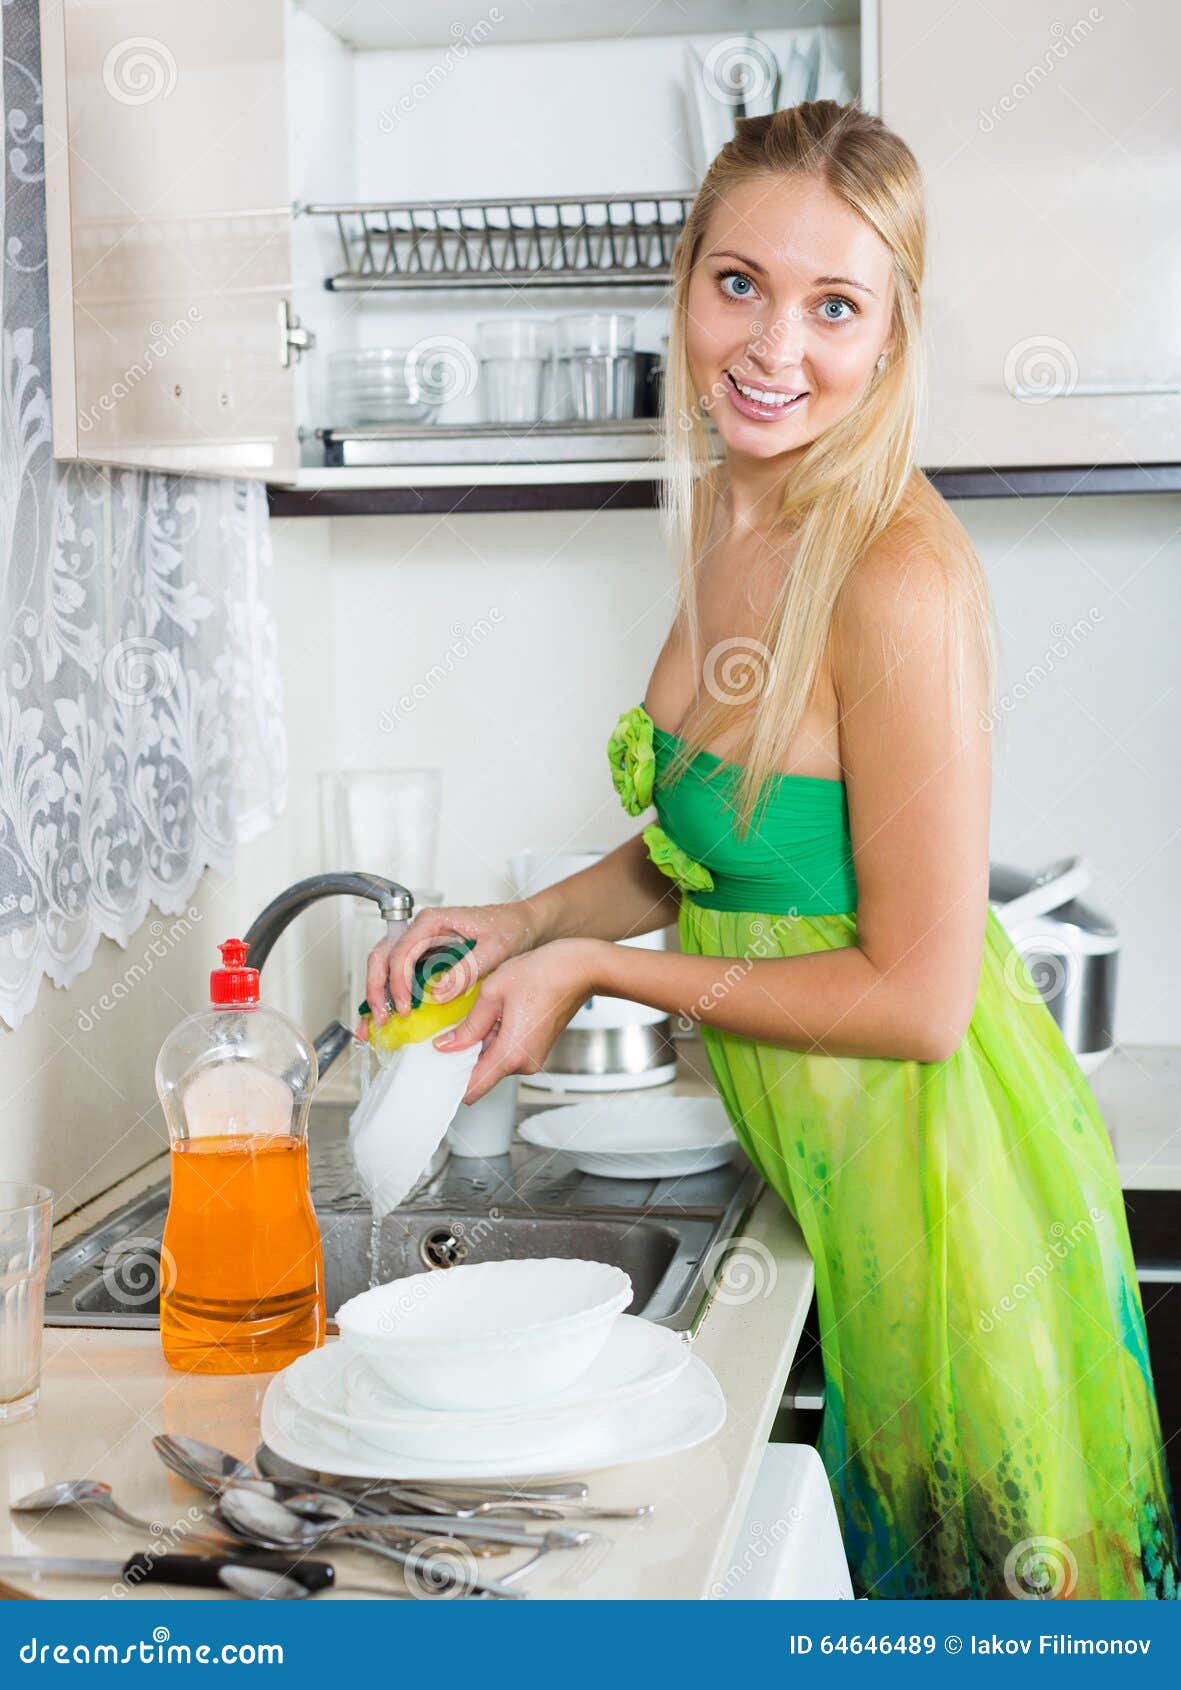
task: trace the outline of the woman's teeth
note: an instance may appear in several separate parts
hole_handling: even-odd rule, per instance
[[[732,372],[728,372],[731,380],[740,393],[750,401],[774,408],[779,408],[787,405],[800,396],[800,393],[788,394],[774,392],[746,385],[733,376]]]

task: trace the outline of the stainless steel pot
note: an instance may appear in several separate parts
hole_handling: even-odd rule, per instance
[[[1117,927],[1105,914],[1080,901],[1076,894],[1089,884],[1092,872],[1084,857],[1072,857],[1055,863],[1035,874],[1001,864],[990,864],[989,901],[1022,956],[1067,1043],[1086,1072],[1091,1073],[1115,1045],[1115,997],[1120,942]]]

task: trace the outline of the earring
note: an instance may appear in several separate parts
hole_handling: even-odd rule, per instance
[[[883,370],[887,362],[886,355],[883,353],[877,358],[875,367],[877,371]]]

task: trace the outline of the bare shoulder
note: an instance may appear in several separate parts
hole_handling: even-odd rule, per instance
[[[908,628],[917,633],[926,624],[934,631],[956,604],[978,599],[985,587],[980,563],[968,534],[948,504],[920,471],[915,472],[894,519],[865,551],[844,581],[834,607],[834,642],[838,649],[852,640],[859,642],[867,630],[883,632]]]

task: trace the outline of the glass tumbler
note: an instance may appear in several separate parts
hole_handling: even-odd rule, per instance
[[[557,400],[569,418],[587,423],[630,418],[634,413],[635,371],[635,316],[618,313],[571,314],[557,319],[556,370]]]
[[[53,1199],[51,1189],[37,1184],[0,1181],[0,1425],[33,1414],[39,1400],[45,1289],[49,1265]]]
[[[346,771],[338,773],[335,780],[337,803],[336,848],[341,865],[383,875],[407,887],[414,897],[415,909],[444,901],[436,878],[443,772],[437,767]],[[342,1017],[349,1026],[355,1025],[357,1005],[365,995],[366,964],[369,952],[386,934],[377,906],[369,900],[353,900],[352,919],[344,924],[344,976],[349,996]]]
[[[482,421],[489,423],[512,424],[535,423],[543,419],[547,395],[546,375],[553,347],[553,332],[551,322],[537,318],[501,318],[477,323],[477,352],[479,360],[479,389]]]

